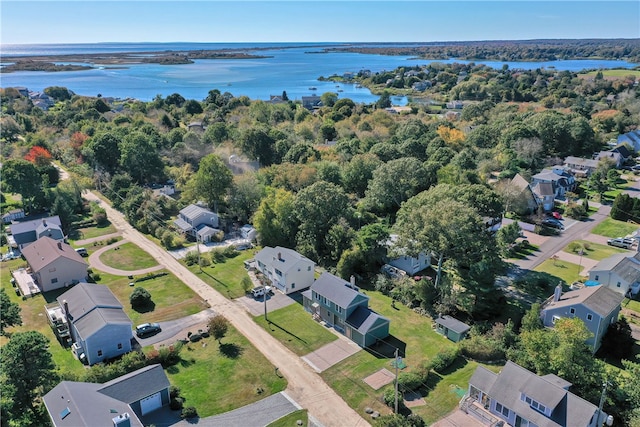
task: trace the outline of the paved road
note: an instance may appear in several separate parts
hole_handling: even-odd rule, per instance
[[[525,259],[516,261],[513,263],[522,270],[532,270],[553,255],[560,251],[570,242],[574,240],[586,239],[590,236],[590,231],[598,224],[608,217],[611,207],[603,205],[588,220],[581,222],[575,222],[564,230],[559,236],[552,236],[539,246],[539,251],[532,254]]]
[[[288,380],[287,394],[304,408],[324,426],[350,427],[370,425],[360,415],[347,405],[345,401],[333,390],[302,360],[254,322],[241,303],[228,300],[191,272],[165,251],[132,227],[125,219],[122,214],[106,204],[102,203],[112,224],[122,232],[123,238],[136,244],[152,256],[208,302],[214,310],[224,316],[273,364],[278,367],[280,371]],[[84,197],[88,200],[99,200],[96,195],[86,191]]]

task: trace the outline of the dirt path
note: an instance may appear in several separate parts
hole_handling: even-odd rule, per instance
[[[89,258],[89,262],[90,266],[106,273],[120,276],[141,275],[164,269],[164,265],[158,265],[144,269],[132,270],[122,270],[111,267],[103,263],[100,258],[103,253],[109,250],[129,242],[128,240],[124,239],[109,245],[101,248],[92,253]]]
[[[333,390],[299,357],[289,350],[255,323],[241,305],[228,300],[191,272],[164,250],[149,240],[127,223],[122,214],[106,204],[102,203],[110,220],[117,229],[122,231],[124,239],[133,242],[151,255],[209,303],[215,311],[225,316],[271,363],[275,365],[288,380],[287,394],[304,408],[308,409],[310,414],[325,426],[350,427],[370,425],[356,412]],[[85,193],[84,197],[89,200],[99,200],[94,193]]]

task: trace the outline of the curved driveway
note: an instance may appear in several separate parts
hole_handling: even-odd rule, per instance
[[[122,214],[103,202],[102,207],[106,210],[108,217],[117,229],[121,230],[124,238],[138,245],[152,256],[208,302],[215,311],[223,315],[274,365],[278,368],[288,381],[286,392],[294,400],[309,411],[309,414],[325,426],[350,427],[370,425],[356,411],[349,407],[343,399],[332,389],[306,363],[253,321],[241,303],[231,302],[192,273],[169,254],[132,227],[125,219]],[[97,196],[90,192],[85,192],[84,197],[88,200],[99,200]]]
[[[128,240],[124,239],[99,249],[92,253],[88,258],[90,266],[106,273],[120,276],[141,275],[160,270],[166,268],[162,265],[158,265],[144,269],[134,270],[124,270],[118,269],[108,266],[101,261],[100,257],[104,252],[129,242]]]

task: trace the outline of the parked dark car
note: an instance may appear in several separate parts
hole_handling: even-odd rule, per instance
[[[542,221],[542,225],[559,230],[564,230],[564,225],[558,220],[551,218],[547,218]]]
[[[136,335],[141,338],[142,338],[157,334],[161,331],[161,326],[157,323],[144,323],[136,327]]]

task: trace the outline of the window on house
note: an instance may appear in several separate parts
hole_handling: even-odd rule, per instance
[[[102,350],[98,350],[97,353],[98,357],[101,357],[103,354]]]
[[[118,343],[117,347],[119,351],[120,350],[124,347],[123,346],[122,343]]]
[[[570,314],[575,314],[575,308],[570,308]]]
[[[56,278],[52,278],[51,281],[52,284],[54,284],[58,282],[58,279]]]
[[[275,271],[278,276],[282,276],[282,272],[280,270],[276,269],[275,270]]]
[[[558,320],[562,317],[558,316],[555,316],[555,314],[552,318],[552,324],[554,324],[555,325],[557,320]],[[526,403],[531,403],[529,402],[528,402]]]
[[[295,283],[292,283],[291,285],[291,289],[295,289]]]
[[[599,281],[599,277],[597,274],[595,277],[596,282],[598,279]]]
[[[335,305],[336,312],[339,314],[342,314],[343,310],[343,308],[337,305]]]
[[[54,268],[50,268],[49,271],[50,272],[55,272],[56,270],[55,266]]]
[[[308,267],[307,271],[311,271],[311,266],[308,266]]]
[[[612,317],[610,321],[611,324],[614,324],[616,322],[616,318],[614,317]]]
[[[621,287],[621,282],[617,282],[617,285],[616,285],[618,288]]]
[[[594,318],[593,317],[592,314],[587,314],[587,320],[590,321]]]

